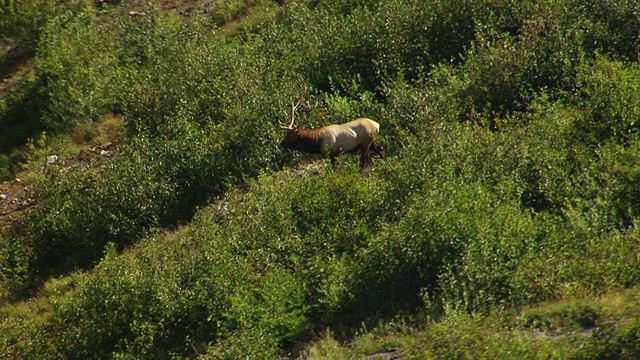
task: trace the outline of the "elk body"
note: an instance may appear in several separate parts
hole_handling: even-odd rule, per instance
[[[335,165],[335,160],[338,155],[360,151],[361,155],[360,165],[363,169],[368,163],[368,158],[371,149],[381,154],[382,148],[375,141],[379,131],[380,124],[368,118],[359,118],[343,124],[335,125],[331,125],[316,129],[301,129],[294,125],[295,111],[298,105],[292,106],[291,123],[286,126],[280,126],[288,132],[281,144],[282,147],[314,154],[329,155],[332,165]]]

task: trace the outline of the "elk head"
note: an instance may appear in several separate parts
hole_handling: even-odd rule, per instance
[[[295,148],[299,141],[301,136],[302,130],[298,126],[294,125],[295,121],[295,115],[296,109],[301,105],[299,100],[298,103],[294,105],[293,103],[291,106],[291,122],[287,125],[281,123],[279,127],[287,131],[285,138],[280,145],[286,148]],[[311,105],[308,100],[306,103],[302,105],[305,111],[304,117],[305,123],[308,119],[308,115],[316,108],[317,104]]]

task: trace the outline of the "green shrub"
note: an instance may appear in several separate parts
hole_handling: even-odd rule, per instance
[[[447,196],[432,195],[414,199],[415,203],[402,220],[377,236],[368,240],[366,246],[359,249],[354,255],[345,257],[320,289],[325,293],[323,301],[329,310],[327,321],[338,321],[342,324],[352,326],[370,318],[383,318],[391,316],[396,313],[410,311],[420,303],[423,289],[436,291],[439,276],[443,273],[445,266],[458,256],[461,246],[467,236],[465,228],[455,223],[456,214],[445,209],[454,207],[446,200]]]
[[[12,92],[2,99],[0,99],[0,126],[4,127],[0,135],[0,153],[7,155],[12,158],[7,163],[8,171],[13,173],[21,161],[19,152],[16,149],[26,144],[31,139],[35,138],[46,129],[40,120],[42,107],[40,105],[45,99],[37,82],[29,78],[25,78],[20,80],[16,90]]]
[[[463,0],[461,1],[439,1],[412,3],[400,1],[382,2],[375,16],[376,21],[381,22],[380,34],[384,34],[377,44],[378,50],[377,56],[374,61],[380,73],[393,76],[401,72],[409,79],[417,79],[430,72],[432,67],[441,63],[457,63],[462,60],[462,56],[474,40],[477,22],[474,18],[475,12],[483,5]]]
[[[39,80],[48,100],[39,106],[43,108],[41,121],[47,129],[58,130],[67,129],[75,122],[87,119],[94,119],[110,110],[115,98],[113,94],[119,93],[119,89],[113,87],[117,75],[117,53],[113,52],[112,41],[107,40],[111,34],[100,26],[90,12],[69,17],[63,16],[57,17],[48,23],[41,36],[41,45],[38,50],[39,59],[38,72]]]
[[[451,332],[443,323],[430,326],[428,356],[466,356],[463,345],[488,344],[481,354],[487,357],[533,356],[538,348],[533,337],[487,336],[465,314],[454,320],[454,308],[476,315],[544,300],[604,292],[638,284],[638,205],[637,66],[629,62],[638,43],[633,40],[635,22],[626,5],[617,10],[609,4],[493,1],[415,2],[341,1],[335,10],[321,2],[292,3],[253,33],[227,38],[212,27],[208,17],[167,15],[150,4],[144,17],[120,17],[110,22],[88,10],[54,15],[46,23],[38,51],[37,79],[2,105],[1,112],[16,116],[34,105],[21,136],[38,127],[63,128],[113,112],[123,117],[133,136],[108,160],[52,172],[39,183],[36,207],[0,241],[1,299],[16,299],[53,275],[62,275],[79,268],[89,269],[68,287],[49,283],[42,291],[51,308],[7,313],[0,326],[4,356],[155,358],[207,356],[225,358],[295,356],[304,342],[331,327],[339,337],[351,336],[366,324],[424,310],[435,319],[444,318],[458,326]],[[322,160],[303,160],[281,172],[296,154],[280,150],[278,125],[292,101],[321,102],[306,126],[324,125],[366,115],[379,121],[388,157],[362,173],[346,155],[335,169]],[[524,319],[524,329],[548,326],[589,327],[601,317],[597,308],[577,306]],[[622,354],[634,345],[634,329],[618,339],[606,333],[591,344],[597,354]],[[175,231],[165,236],[149,236],[164,227]]]
[[[23,242],[6,234],[0,234],[0,283],[2,286],[0,289],[0,302],[22,298],[28,295],[26,290],[32,288],[35,280],[34,275],[30,270],[30,263],[32,259],[29,247]]]
[[[28,54],[32,54],[41,40],[40,37],[43,30],[48,21],[61,14],[65,16],[73,16],[74,12],[80,12],[91,10],[94,3],[90,1],[81,0],[77,0],[61,3],[52,2],[44,0],[3,0],[0,4],[0,43],[12,40],[14,42]]]
[[[584,38],[584,46],[589,53],[603,53],[624,61],[637,62],[640,48],[640,20],[637,15],[637,10],[640,6],[637,0],[627,1],[621,3],[607,0],[590,3],[586,3],[579,1],[572,3],[570,7],[584,18],[584,25],[587,29]]]
[[[189,218],[197,206],[222,193],[229,185],[256,176],[261,169],[276,166],[284,157],[274,141],[282,102],[263,107],[276,88],[283,92],[284,99],[304,86],[297,81],[284,88],[276,76],[262,77],[258,61],[246,65],[230,63],[232,55],[240,59],[233,44],[225,44],[219,37],[215,42],[200,18],[187,25],[171,17],[164,23],[162,15],[155,13],[135,25],[130,19],[117,24],[116,31],[125,31],[126,35],[117,40],[123,44],[135,44],[116,50],[124,52],[122,59],[104,55],[95,71],[104,71],[105,76],[92,76],[92,59],[115,44],[97,41],[104,29],[89,18],[71,18],[60,33],[53,34],[54,23],[50,24],[52,41],[42,53],[42,78],[52,80],[47,86],[48,102],[42,106],[53,126],[68,124],[84,116],[96,116],[104,112],[122,111],[135,135],[130,145],[123,147],[118,156],[99,169],[87,171],[80,167],[64,172],[55,172],[40,185],[39,207],[20,231],[27,234],[29,246],[33,249],[31,270],[45,276],[92,265],[100,257],[106,242],[115,242],[119,248],[135,242],[151,228],[172,225]],[[124,84],[133,84],[126,94],[112,94]],[[183,62],[192,63],[192,67],[182,67]],[[246,52],[254,51],[249,43]],[[78,38],[84,32],[91,36]]]
[[[640,118],[640,91],[637,79],[640,75],[640,70],[636,64],[629,65],[600,58],[593,66],[588,66],[581,69],[580,78],[581,84],[580,91],[581,99],[579,104],[585,111],[583,118],[576,125],[576,131],[578,136],[595,146],[603,142],[611,139],[615,141],[626,141],[638,132],[638,122]]]
[[[136,355],[146,358],[167,358],[170,354],[183,355],[192,353],[194,348],[203,347],[203,342],[216,336],[217,321],[220,317],[220,307],[223,303],[213,281],[217,277],[200,253],[192,252],[188,243],[194,239],[186,237],[172,244],[172,251],[166,252],[165,244],[123,257],[118,257],[113,246],[108,250],[105,258],[90,276],[82,276],[75,289],[55,303],[55,310],[46,324],[44,335],[62,357],[83,357],[90,356],[111,357]],[[165,265],[158,268],[158,262]]]
[[[634,133],[633,138],[627,139],[627,144],[615,144],[611,143],[600,146],[598,150],[598,161],[593,164],[589,174],[592,194],[596,194],[594,198],[585,197],[585,206],[589,206],[593,210],[585,209],[585,213],[593,213],[597,208],[599,219],[594,219],[594,225],[603,230],[633,228],[640,213],[638,202],[640,198],[640,191],[638,184],[640,177],[636,163],[640,154],[638,150],[638,135]]]
[[[113,160],[97,171],[72,170],[63,175],[55,173],[43,182],[39,194],[40,206],[24,226],[35,259],[34,268],[44,272],[63,272],[78,266],[90,266],[101,256],[104,246],[109,242],[115,242],[120,249],[138,239],[152,228],[174,224],[191,216],[196,206],[208,199],[201,194],[215,194],[225,189],[229,181],[224,160],[219,154],[225,148],[207,146],[214,138],[186,123],[180,124],[174,122],[172,130],[175,135],[174,140],[158,143],[147,137],[138,137],[127,149],[122,149],[123,155]]]
[[[269,270],[258,279],[253,280],[245,279],[246,283],[230,299],[231,303],[229,311],[225,316],[225,331],[229,333],[228,337],[213,347],[213,352],[222,352],[224,358],[228,358],[233,354],[237,356],[255,356],[261,353],[270,356],[275,356],[283,349],[290,349],[296,344],[307,329],[307,314],[309,310],[305,304],[307,296],[305,287],[295,275],[279,269]],[[248,338],[253,340],[247,343]],[[256,339],[257,334],[261,335]]]

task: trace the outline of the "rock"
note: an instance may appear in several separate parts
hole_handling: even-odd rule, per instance
[[[51,155],[47,157],[46,161],[46,165],[53,165],[57,163],[59,159],[60,158],[56,155]]]
[[[188,15],[194,10],[194,6],[189,6],[185,8],[179,13],[182,15]]]
[[[8,197],[7,196],[6,194],[0,194],[0,200],[4,200]]]
[[[107,150],[111,148],[112,146],[113,148],[113,142],[108,142],[106,143],[101,145],[99,148],[103,150]]]
[[[223,216],[228,214],[230,210],[230,207],[228,202],[224,201],[225,202],[221,202],[218,207],[217,212],[219,215],[223,215]]]

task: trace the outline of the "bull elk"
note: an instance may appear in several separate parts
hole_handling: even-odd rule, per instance
[[[360,151],[361,155],[360,165],[363,169],[369,162],[369,154],[371,149],[381,155],[382,149],[375,141],[379,131],[379,123],[367,118],[359,118],[343,124],[335,125],[331,125],[316,129],[301,129],[294,125],[295,119],[295,112],[300,103],[292,106],[291,121],[289,125],[281,124],[281,128],[287,131],[285,138],[280,145],[285,148],[302,151],[313,154],[329,155],[332,165],[335,166],[336,162],[336,157],[341,154]],[[307,102],[306,110],[308,114],[312,109]]]

